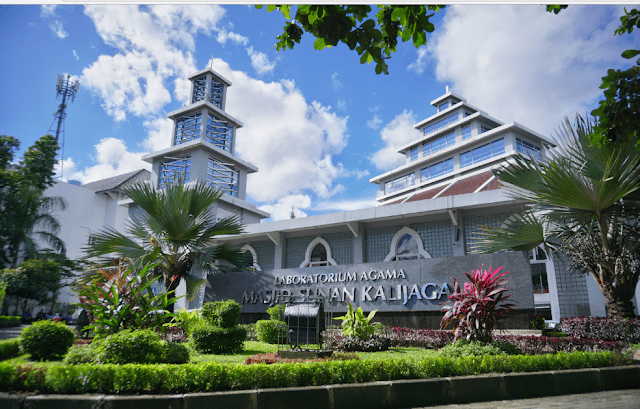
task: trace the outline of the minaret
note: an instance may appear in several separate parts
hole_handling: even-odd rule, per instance
[[[190,76],[191,88],[189,104],[166,115],[174,122],[170,148],[154,152],[141,158],[152,164],[151,182],[160,189],[176,180],[181,180],[185,183],[203,181],[221,190],[223,195],[216,205],[216,217],[223,218],[230,214],[235,214],[241,217],[243,224],[255,223],[271,216],[250,203],[246,202],[246,188],[247,174],[257,172],[259,168],[235,156],[235,144],[236,130],[244,125],[225,111],[226,92],[231,83],[211,68],[207,68]]]

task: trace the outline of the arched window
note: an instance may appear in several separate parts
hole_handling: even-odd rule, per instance
[[[327,241],[317,236],[309,245],[306,250],[305,256],[305,260],[301,263],[300,268],[309,267],[322,266],[337,265],[331,254],[331,249]]]
[[[252,267],[249,269],[252,269],[256,271],[262,271],[261,267],[258,263],[258,258],[257,253],[253,247],[248,244],[245,244],[240,250],[241,253],[245,253],[248,252],[252,255],[253,263]]]
[[[425,258],[431,258],[430,254],[424,250],[424,248],[422,240],[418,233],[408,227],[404,227],[396,233],[392,240],[389,253],[384,261],[405,260]]]
[[[556,288],[555,266],[552,258],[548,256],[541,245],[528,252],[531,265],[532,279],[534,298],[534,304],[536,312],[541,312],[546,320],[552,320],[558,322],[560,318],[560,314]]]

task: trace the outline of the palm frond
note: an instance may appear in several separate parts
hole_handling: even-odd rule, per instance
[[[492,253],[504,250],[510,249],[518,251],[527,251],[532,249],[545,242],[545,227],[546,221],[532,210],[528,210],[522,213],[515,213],[508,218],[505,222],[498,226],[492,227],[483,226],[479,227],[480,232],[476,234],[480,236],[479,242],[470,246],[471,253]]]

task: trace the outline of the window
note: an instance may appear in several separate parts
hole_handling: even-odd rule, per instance
[[[427,156],[454,144],[455,144],[455,133],[451,133],[435,140],[429,143],[424,144],[423,149],[423,156]]]
[[[300,268],[311,267],[324,266],[337,265],[331,254],[331,249],[327,241],[320,237],[316,237],[308,246],[305,255],[305,260],[301,263]]]
[[[194,103],[203,100],[205,97],[206,80],[206,76],[205,76],[198,78],[193,81],[193,94],[192,103]]]
[[[414,161],[418,159],[418,150],[417,148],[413,148],[411,151],[410,155],[411,161]]]
[[[431,258],[430,254],[424,250],[424,246],[420,235],[414,230],[408,227],[404,227],[398,231],[392,240],[389,254],[386,257],[384,261],[388,261],[427,258]]]
[[[233,127],[229,123],[214,116],[210,113],[208,113],[207,122],[205,129],[205,140],[213,144],[217,147],[231,153],[231,147]]]
[[[216,159],[210,157],[208,161],[207,174],[207,184],[219,189],[224,193],[237,197],[238,193],[238,172],[233,165],[224,163]]]
[[[161,164],[160,173],[158,184],[158,189],[162,189],[170,184],[179,182],[188,184],[190,176],[190,156],[182,158],[167,158],[170,159]]]
[[[471,126],[467,126],[462,128],[462,139],[465,140],[471,138]]]
[[[472,115],[474,113],[467,111],[465,111],[464,116],[465,117]]]
[[[527,141],[516,138],[516,150],[521,153],[530,157],[538,160],[542,160],[541,147],[533,144]]]
[[[447,173],[453,172],[453,158],[451,158],[446,160],[422,169],[421,174],[421,180],[424,181],[443,175]]]
[[[249,270],[256,271],[262,271],[261,267],[258,263],[258,257],[257,253],[253,247],[248,244],[243,246],[240,250],[241,253],[247,253],[247,252],[251,254],[253,261],[252,267],[249,267]]]
[[[211,82],[209,98],[209,102],[213,105],[218,107],[222,109],[223,89],[223,84],[219,82],[212,78]]]
[[[424,129],[423,134],[426,135],[451,124],[459,120],[459,114],[455,113],[425,128]]]
[[[552,299],[549,283],[549,277],[548,273],[553,273],[555,268],[552,260],[547,255],[542,247],[537,247],[530,251],[529,255],[531,266],[534,300],[536,312],[542,312],[546,320],[551,320],[555,295]],[[554,320],[560,317],[553,317]],[[559,315],[559,311],[555,314]]]
[[[450,104],[451,103],[447,102],[439,106],[439,111],[442,111],[448,108],[449,108]]]
[[[201,112],[193,115],[189,116],[182,117],[177,119],[175,123],[175,130],[174,145],[178,145],[199,138],[200,136]]]
[[[484,133],[489,131],[494,128],[490,128],[490,127],[483,125],[481,125],[480,133]]]
[[[502,138],[482,146],[466,152],[461,154],[460,155],[460,166],[465,167],[485,160],[502,154],[506,151],[505,150],[504,139]]]
[[[406,175],[385,183],[385,194],[391,193],[400,190],[404,188],[415,184],[415,173],[411,173]]]

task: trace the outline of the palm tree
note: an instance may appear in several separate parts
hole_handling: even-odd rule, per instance
[[[50,213],[67,208],[63,197],[48,197],[42,196],[41,190],[33,187],[27,187],[19,191],[11,193],[7,188],[0,192],[4,197],[0,200],[3,204],[3,211],[7,217],[3,217],[0,226],[0,237],[4,238],[5,242],[2,253],[2,264],[8,264],[14,269],[20,260],[34,258],[37,254],[39,243],[45,243],[55,251],[64,255],[66,251],[65,244],[57,235],[61,229],[58,220]]]
[[[111,228],[91,235],[89,244],[85,249],[87,258],[99,257],[105,265],[112,261],[114,255],[129,262],[142,266],[148,263],[158,264],[153,273],[162,280],[167,293],[176,290],[181,281],[185,280],[189,299],[193,299],[201,285],[205,282],[198,273],[212,273],[246,268],[252,263],[246,256],[226,243],[219,240],[219,236],[243,233],[243,229],[237,217],[233,216],[218,220],[210,210],[211,205],[218,200],[222,193],[216,189],[203,183],[191,183],[184,185],[178,181],[161,190],[157,190],[148,184],[137,184],[124,190],[142,211],[133,215],[127,225],[125,235]],[[169,308],[173,312],[173,302]]]
[[[474,251],[488,253],[506,249],[530,251],[541,244],[555,256],[563,254],[569,257],[572,268],[583,273],[591,273],[606,299],[608,317],[635,318],[632,301],[640,271],[640,153],[634,149],[634,141],[606,146],[591,145],[589,137],[592,131],[592,124],[577,116],[575,126],[567,118],[558,132],[558,148],[550,152],[546,161],[542,162],[520,154],[513,162],[493,172],[507,189],[511,197],[531,203],[524,213],[512,215],[501,227],[483,228],[482,239]]]

